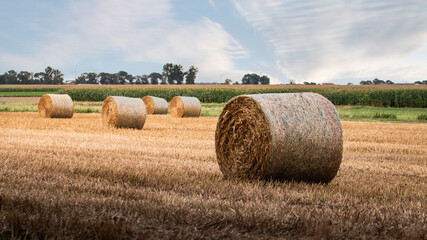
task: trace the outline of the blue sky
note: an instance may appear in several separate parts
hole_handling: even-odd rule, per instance
[[[330,82],[341,84],[375,78],[390,79],[396,82],[410,82],[427,79],[427,0],[361,0],[349,1],[341,0],[307,1],[293,0],[125,0],[16,0],[2,2],[2,13],[0,17],[0,73],[10,70],[39,72],[49,65],[62,71],[67,79],[72,79],[84,72],[115,72],[123,70],[135,75],[161,72],[163,64],[169,62],[182,64],[187,70],[192,64],[200,69],[196,82],[223,82],[227,77],[238,82],[245,73],[265,74],[271,77],[273,83],[289,83],[290,78],[297,81]]]

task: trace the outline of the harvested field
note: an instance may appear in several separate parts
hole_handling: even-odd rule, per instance
[[[176,118],[160,115],[149,115],[142,130],[108,128],[102,126],[101,114],[75,114],[72,119],[41,119],[37,113],[0,113],[0,239],[28,235],[38,238],[182,238],[300,238],[317,239],[321,238],[382,239],[396,238],[413,239],[425,239],[427,235],[427,180],[427,124],[410,124],[343,122],[344,154],[339,172],[329,185],[288,182],[273,182],[224,180],[216,161],[214,137],[217,118],[208,117],[194,118]]]
[[[0,102],[37,102],[39,101],[41,97],[0,97]]]

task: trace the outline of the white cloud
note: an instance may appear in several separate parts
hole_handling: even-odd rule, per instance
[[[19,65],[21,69],[39,69],[49,65],[55,65],[62,69],[71,68],[85,59],[90,59],[100,55],[112,55],[120,57],[124,62],[149,62],[162,63],[170,62],[183,64],[185,68],[193,64],[199,68],[199,81],[217,81],[218,75],[222,72],[233,75],[241,75],[244,71],[236,69],[234,62],[237,58],[245,57],[247,53],[237,41],[223,29],[221,25],[206,18],[193,21],[178,20],[174,18],[173,6],[169,0],[129,0],[125,1],[111,0],[98,0],[84,1],[71,1],[67,8],[53,17],[52,21],[56,21],[56,28],[46,32],[48,38],[32,44],[33,50],[31,54],[23,55],[9,54],[0,58],[0,62],[8,61],[8,65]],[[161,71],[161,69],[154,69],[151,71]],[[10,60],[17,63],[10,64]]]
[[[232,0],[239,13],[256,29],[265,35],[275,48],[278,68],[289,78],[293,78],[301,81],[329,81],[351,73],[377,71],[390,71],[390,78],[400,77],[404,80],[409,80],[426,72],[426,64],[413,64],[401,66],[392,65],[391,61],[406,58],[418,50],[427,42],[427,2],[423,0],[403,1],[391,1],[387,0],[377,1],[364,0],[354,1],[317,1],[313,0],[303,1],[257,0]],[[427,55],[422,60],[427,63]]]
[[[216,8],[216,6],[214,0],[209,0],[210,5],[214,8]]]

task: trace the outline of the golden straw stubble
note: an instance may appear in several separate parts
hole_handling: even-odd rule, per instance
[[[181,118],[186,117],[199,117],[201,112],[201,104],[198,98],[192,97],[176,96],[171,100],[170,107],[170,113],[173,117],[177,117]]]
[[[339,116],[333,104],[321,95],[313,93],[286,93],[282,94],[263,94],[238,96],[230,100],[224,108],[219,118],[215,135],[215,144],[217,159],[220,169],[226,178],[255,179],[266,179],[291,180],[313,182],[330,182],[336,175],[341,163],[343,148],[342,128]]]
[[[147,114],[167,114],[168,112],[168,103],[165,99],[152,96],[146,96],[141,99],[144,101],[146,108]]]
[[[102,108],[102,119],[103,125],[112,127],[121,128],[131,128],[142,129],[146,119],[146,108],[144,102],[139,98],[134,98],[115,96],[109,96],[104,100]]]
[[[73,102],[70,96],[66,94],[44,94],[40,99],[38,105],[38,111],[40,116],[46,118],[72,118],[74,111],[74,107]]]

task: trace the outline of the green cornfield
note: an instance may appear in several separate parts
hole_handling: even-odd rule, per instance
[[[81,88],[59,89],[58,93],[69,94],[74,101],[102,101],[109,96],[123,96],[141,98],[148,95],[164,98],[169,101],[175,96],[190,96],[197,97],[201,102],[208,103],[223,103],[228,101],[235,96],[246,94],[279,93],[312,92],[319,93],[336,105],[359,105],[389,107],[419,107],[423,108],[427,107],[427,89],[375,89],[371,90],[351,89],[317,88],[223,88],[175,88],[172,87],[168,88]]]

